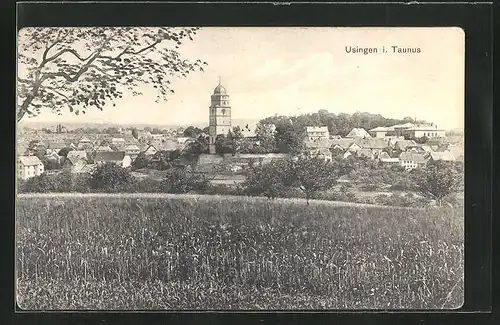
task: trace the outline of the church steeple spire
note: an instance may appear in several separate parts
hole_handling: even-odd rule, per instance
[[[220,87],[221,83],[221,76],[219,76],[219,82],[218,84]]]

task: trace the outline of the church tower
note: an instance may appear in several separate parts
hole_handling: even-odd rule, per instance
[[[229,96],[224,86],[222,86],[220,76],[219,79],[219,83],[211,96],[211,104],[209,114],[209,152],[214,155],[216,152],[215,142],[217,135],[222,135],[227,136],[231,128],[231,108],[229,102]]]

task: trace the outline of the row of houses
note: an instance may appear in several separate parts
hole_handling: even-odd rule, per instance
[[[393,128],[398,131],[398,135],[388,135],[372,137],[370,133],[361,128],[355,128],[350,131],[346,137],[330,136],[327,127],[307,127],[305,135],[305,143],[308,154],[313,156],[317,156],[326,160],[331,160],[335,157],[342,157],[345,159],[352,157],[371,159],[377,159],[381,162],[388,165],[398,164],[409,170],[423,166],[429,159],[450,161],[463,160],[463,142],[453,144],[440,141],[430,141],[425,144],[419,144],[415,141],[406,139],[401,130],[410,130],[415,131],[414,126],[407,124],[405,129],[401,126],[394,126]],[[436,138],[434,139],[442,139],[442,137]]]
[[[389,138],[393,137],[404,138],[444,138],[446,135],[446,131],[437,127],[436,125],[418,125],[411,123],[404,124],[385,127],[378,127],[371,129],[368,131],[362,128],[353,128],[344,138]],[[311,141],[328,138],[340,138],[340,136],[334,136],[330,135],[327,126],[315,127],[310,127],[306,127],[306,134],[307,140]]]
[[[147,157],[151,157],[161,150],[175,150],[189,143],[190,139],[175,140],[175,145],[149,144],[127,144],[122,142],[114,141],[113,147],[117,148],[117,145],[122,144],[118,148],[122,150],[114,150],[108,145],[90,146],[91,142],[87,138],[83,138],[79,141],[79,146],[67,146],[66,143],[49,142],[44,156],[47,160],[55,162],[59,165],[62,163],[62,169],[70,170],[73,173],[90,173],[95,166],[108,162],[114,163],[124,168],[128,168],[141,152]],[[19,155],[18,162],[18,178],[25,180],[40,175],[46,171],[45,167],[40,159],[28,150],[23,150],[18,148]],[[64,148],[69,148],[71,149],[66,155],[65,159],[58,153]],[[81,146],[81,142],[89,144],[89,146]]]

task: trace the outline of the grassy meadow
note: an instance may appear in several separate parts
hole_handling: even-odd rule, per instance
[[[459,308],[463,300],[464,229],[463,210],[456,208],[415,209],[348,204],[314,200],[307,206],[303,200],[211,196],[154,194],[86,195],[56,194],[52,195],[22,195],[18,197],[16,223],[16,244],[17,298],[19,306],[24,309],[160,310],[173,309],[395,309]]]

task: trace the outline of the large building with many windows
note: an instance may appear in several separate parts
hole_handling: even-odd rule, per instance
[[[209,151],[212,155],[216,153],[216,147],[215,143],[218,135],[222,135],[226,136],[229,132],[231,128],[231,107],[229,101],[229,96],[225,87],[221,83],[220,77],[219,79],[219,83],[212,93],[211,98],[211,102],[209,114]]]

